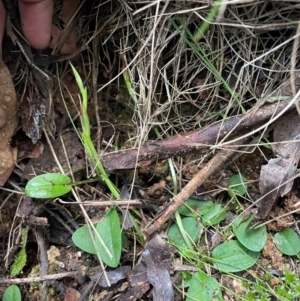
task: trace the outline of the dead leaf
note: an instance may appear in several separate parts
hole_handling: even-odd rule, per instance
[[[69,171],[68,164],[68,160],[74,174],[84,169],[85,165],[84,155],[83,147],[78,138],[76,133],[72,131],[68,131],[61,134],[62,135],[55,140],[51,139],[52,146],[59,161],[64,170],[67,172]],[[60,172],[56,162],[53,157],[51,149],[49,145],[45,143],[44,149],[42,154],[37,158],[30,159],[23,172],[22,177],[26,179],[30,179],[35,176],[47,172]],[[61,139],[63,140],[64,146],[62,144]],[[64,148],[67,152],[65,154]]]
[[[22,121],[22,129],[30,139],[31,138],[32,142],[35,143],[41,138],[42,134],[42,121],[43,121],[47,111],[46,99],[41,96],[38,96],[31,99],[24,99],[20,105],[20,113]]]
[[[293,183],[293,178],[296,173],[297,167],[300,157],[300,137],[299,133],[300,117],[297,110],[292,110],[281,117],[275,125],[273,136],[274,142],[280,142],[272,146],[274,152],[277,158],[270,159],[267,165],[262,166],[261,170],[259,183],[260,191],[263,196],[259,204],[258,211],[256,216],[258,219],[262,219],[266,217],[270,211],[273,205],[280,196],[284,196],[291,190]],[[285,141],[287,143],[279,143]]]
[[[80,299],[81,295],[78,291],[73,288],[69,287],[67,288],[67,292],[64,298],[64,301],[76,301]]]
[[[174,293],[172,285],[171,276],[170,278],[171,260],[172,254],[171,250],[165,243],[159,235],[157,235],[149,241],[146,245],[146,250],[142,254],[142,261],[146,266],[148,279],[153,287],[153,301],[169,301],[174,300]]]
[[[291,85],[291,79],[289,78],[283,82],[274,92],[271,96],[274,97],[278,96],[279,98],[283,96],[293,96],[293,93]],[[300,72],[295,72],[293,79],[295,87],[298,89],[300,88]]]
[[[53,49],[58,45],[59,45],[59,49],[61,54],[72,54],[79,50],[78,49],[77,44],[79,39],[77,35],[76,34],[75,29],[70,27],[70,30],[64,31],[66,30],[60,30],[57,26],[53,25],[52,25],[52,39],[51,43],[49,47]]]
[[[0,145],[0,186],[4,185],[14,168],[16,162],[17,156],[17,149],[10,146],[10,141],[15,131],[17,124],[16,111],[17,113],[17,99],[16,94],[9,70],[6,66],[2,60],[0,63],[0,106],[4,111],[6,115],[6,122],[4,126],[0,128],[0,138],[1,136]]]
[[[18,142],[18,162],[26,158],[37,158],[43,153],[44,147],[43,143],[39,141],[35,144],[33,144],[31,140],[25,138],[24,140]]]
[[[64,0],[62,4],[63,4],[59,17],[66,25],[73,19],[76,12],[81,4],[82,1],[80,0]]]
[[[117,300],[120,301],[134,301],[142,297],[150,288],[150,283],[153,287],[153,301],[170,301],[174,299],[174,293],[171,280],[170,273],[173,269],[171,260],[174,252],[162,239],[160,236],[157,235],[147,243],[145,247],[145,250],[142,254],[140,261],[132,270],[130,266],[126,266],[120,267],[112,271],[107,272],[107,276],[111,284],[113,285],[123,280],[127,279],[129,286],[120,296]],[[90,279],[102,287],[108,287],[107,282],[101,270],[93,275],[89,275]]]
[[[58,49],[61,54],[70,53],[75,53],[78,49],[77,44],[79,39],[75,29],[75,18],[78,11],[83,1],[77,0],[66,0],[62,2],[63,6],[59,15],[59,19],[65,24],[65,28],[61,30],[59,26],[52,25],[52,39],[49,47],[53,49]]]
[[[114,270],[107,272],[106,274],[110,283],[110,285],[116,284],[119,281],[127,278],[127,274],[131,271],[131,267],[129,266],[124,266],[117,268]],[[109,286],[107,282],[106,278],[103,272],[104,271],[99,270],[96,274],[90,276],[91,281],[92,280],[100,286],[104,288],[108,287]]]

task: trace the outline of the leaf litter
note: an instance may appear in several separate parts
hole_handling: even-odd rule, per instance
[[[276,157],[269,160],[267,165],[262,165],[259,182],[259,186],[262,197],[260,201],[256,217],[259,219],[265,218],[269,213],[272,207],[279,197],[282,197],[291,191],[296,173],[300,155],[300,116],[297,110],[295,109],[285,114],[275,123],[274,128],[272,149]]]

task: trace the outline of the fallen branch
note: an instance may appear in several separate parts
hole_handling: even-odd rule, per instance
[[[290,104],[290,100],[280,102],[261,107],[244,115],[240,115],[216,122],[203,129],[199,129],[181,134],[177,136],[151,142],[144,144],[138,149],[130,149],[103,155],[101,159],[104,167],[106,170],[110,171],[126,169],[131,169],[148,166],[158,161],[172,157],[185,155],[198,152],[201,148],[213,145],[219,140],[226,139],[246,131],[250,132],[255,128],[268,120],[277,113],[281,111]]]

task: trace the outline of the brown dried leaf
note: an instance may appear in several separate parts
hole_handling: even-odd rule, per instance
[[[293,93],[291,83],[291,79],[289,78],[290,79],[285,80],[272,94],[273,97],[278,96],[279,98],[283,96],[293,96]],[[296,89],[299,89],[300,87],[300,72],[295,72],[293,80],[293,84],[295,85]]]
[[[174,300],[174,293],[171,279],[170,275],[171,259],[172,255],[171,248],[169,248],[161,238],[161,237],[157,235],[146,244],[146,248],[142,255],[142,261],[146,266],[148,279],[153,287],[153,301],[169,301]]]
[[[121,280],[126,279],[128,275],[128,274],[131,270],[131,267],[129,266],[122,266],[106,273],[107,278],[108,277],[110,284],[111,285],[115,284]],[[102,270],[100,270],[95,274],[90,276],[91,281],[92,280],[100,286],[104,288],[109,287],[105,276]]]
[[[72,28],[66,32],[65,30],[60,30],[57,26],[53,25],[52,26],[52,38],[51,43],[49,47],[53,49],[58,45],[59,45],[59,49],[61,54],[67,54],[74,53],[79,50],[78,49],[77,44],[79,39],[78,38],[74,29]],[[62,42],[62,37],[64,38],[63,43]]]
[[[268,161],[267,165],[262,166],[260,176],[259,187],[260,185],[260,191],[263,196],[258,209],[257,218],[262,219],[266,217],[279,196],[284,196],[291,190],[293,183],[293,178],[295,175],[300,157],[300,144],[299,135],[300,117],[296,109],[284,114],[282,117],[275,125],[273,137],[275,142],[280,142],[273,146],[273,150],[277,157]],[[285,143],[279,143],[285,141]]]
[[[28,138],[21,141],[18,144],[18,162],[26,158],[37,158],[43,153],[44,147],[43,143],[39,141],[35,144],[31,143],[33,142]]]
[[[76,12],[81,4],[81,0],[64,0],[63,3],[63,4],[59,17],[66,25],[73,19]]]
[[[77,45],[78,41],[78,36],[75,29],[75,18],[79,8],[83,1],[77,0],[65,0],[62,7],[61,11],[59,15],[59,19],[65,24],[65,27],[62,31],[59,26],[53,25],[52,28],[52,39],[49,47],[53,49],[58,49],[61,54],[68,53],[75,53],[78,49]]]
[[[1,108],[5,111],[7,121],[5,125],[0,129],[0,138],[1,136],[0,145],[0,186],[2,186],[10,175],[14,168],[16,161],[17,156],[17,152],[16,148],[12,148],[10,145],[11,138],[15,131],[17,124],[16,111],[17,113],[17,99],[16,94],[11,76],[9,71],[5,64],[1,60],[0,65],[0,104]]]
[[[22,121],[22,129],[30,139],[31,138],[32,142],[35,143],[41,138],[42,132],[42,122],[47,112],[46,99],[39,95],[39,96],[32,98],[29,102],[29,99],[24,99],[20,105],[20,113]]]
[[[67,292],[64,298],[64,301],[76,301],[80,299],[81,295],[76,289],[69,287],[67,288]]]
[[[67,172],[69,171],[69,163],[71,167],[74,174],[84,169],[85,165],[84,154],[83,147],[78,138],[76,133],[72,131],[62,133],[61,137],[57,137],[55,141],[51,138],[50,138],[52,146],[57,157],[63,169]],[[45,143],[44,149],[42,154],[37,158],[30,159],[28,163],[24,169],[22,176],[25,179],[30,179],[36,175],[49,172],[60,172],[56,162],[53,157],[51,149],[49,145]]]

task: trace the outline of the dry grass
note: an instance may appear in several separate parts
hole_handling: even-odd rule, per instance
[[[128,92],[115,102],[125,103],[136,129],[134,135],[129,137],[132,145],[138,145],[154,137],[152,129],[157,128],[163,137],[203,126],[221,118],[240,113],[264,102],[279,83],[290,74],[292,62],[297,67],[297,58],[292,45],[298,41],[297,29],[300,6],[287,1],[235,1],[222,4],[216,17],[199,41],[194,42],[188,34],[194,35],[211,10],[210,1],[142,1],[138,3],[126,1],[102,3],[93,10],[97,25],[92,36],[89,28],[82,27],[82,33],[90,31],[86,34],[82,34],[83,40],[89,41],[90,57],[90,64],[85,66],[85,74],[93,78],[92,95],[103,95],[116,83],[119,90],[126,91],[123,75],[129,76],[131,85],[131,98]],[[98,75],[107,77],[100,86],[96,86]],[[202,53],[215,70],[211,69],[198,54]],[[223,83],[222,78],[234,92],[234,96],[229,93]],[[190,46],[186,43],[185,38],[191,42]]]

